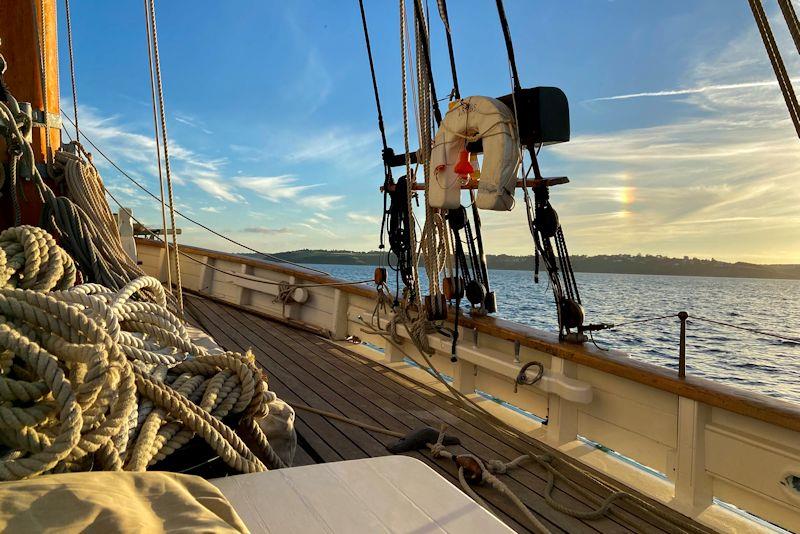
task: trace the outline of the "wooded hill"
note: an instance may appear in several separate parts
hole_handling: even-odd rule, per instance
[[[714,259],[682,258],[674,258],[658,255],[621,255],[576,255],[571,257],[574,270],[580,272],[670,275],[725,277],[783,279],[800,279],[800,265],[792,264],[775,264],[769,265],[740,262],[733,263],[718,261]],[[361,252],[338,250],[316,250],[305,249],[278,253],[274,255],[297,263],[307,264],[379,265],[381,253],[377,251]],[[524,270],[532,270],[534,265],[533,256],[516,256],[504,255],[490,255],[486,258],[490,269]]]

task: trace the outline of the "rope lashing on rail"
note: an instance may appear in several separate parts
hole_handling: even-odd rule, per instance
[[[7,260],[3,266],[5,285],[0,290],[0,441],[7,449],[0,460],[0,480],[20,479],[51,471],[87,470],[93,468],[142,470],[166,457],[198,434],[231,467],[245,473],[286,466],[270,446],[257,421],[269,414],[268,404],[273,397],[251,354],[227,353],[212,354],[191,340],[181,320],[166,310],[166,295],[159,281],[148,277],[137,278],[117,292],[95,283],[72,286],[75,272],[65,254],[42,230],[24,226],[0,233],[0,249]],[[255,447],[251,450],[221,418],[234,415],[240,432],[251,434]],[[145,289],[156,295],[156,302],[134,301]]]

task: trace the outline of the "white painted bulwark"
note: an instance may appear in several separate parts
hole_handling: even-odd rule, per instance
[[[393,533],[509,533],[513,531],[422,462],[406,456],[387,456],[383,457],[313,465],[222,478],[209,481],[225,495],[250,531],[254,533],[336,533],[349,534],[386,532]]]

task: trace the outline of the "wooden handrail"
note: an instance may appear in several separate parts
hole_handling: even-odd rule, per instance
[[[617,350],[603,350],[590,346],[561,342],[556,334],[495,317],[483,317],[477,318],[462,316],[459,320],[460,325],[497,338],[519,343],[524,346],[607,373],[706,404],[796,431],[800,431],[800,405],[795,404],[698,377],[688,376],[681,378],[672,370],[645,362],[635,360],[625,353]],[[183,245],[180,252],[235,262],[292,276],[316,283],[337,282],[341,280],[288,265],[258,259],[240,255]],[[364,285],[336,286],[340,291],[368,298],[376,298],[376,291]],[[158,242],[137,238],[137,246],[160,246]]]

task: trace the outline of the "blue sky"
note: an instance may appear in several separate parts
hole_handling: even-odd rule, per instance
[[[800,262],[800,170],[800,149],[746,1],[704,0],[659,2],[636,0],[548,2],[541,0],[505,0],[523,84],[561,86],[571,102],[572,141],[541,151],[544,175],[568,175],[573,183],[554,189],[553,197],[573,253],[649,253],[761,262]],[[275,2],[241,1],[227,3],[197,1],[159,1],[159,35],[178,208],[256,249],[275,251],[308,247],[366,250],[376,248],[381,206],[380,140],[356,0]],[[151,189],[157,191],[143,9],[140,2],[74,2],[73,18],[80,121],[88,136]],[[509,91],[508,66],[493,0],[449,1],[462,94],[502,95]],[[402,148],[398,16],[396,1],[365,0],[390,144]],[[484,214],[487,251],[527,255],[532,250],[520,201],[512,212]],[[137,193],[124,178],[98,160],[107,186],[145,222],[161,226],[157,204]],[[438,92],[446,95],[451,84],[441,23],[432,11],[432,52]],[[776,8],[769,12],[791,74],[797,75],[800,63]],[[226,250],[236,248],[182,220],[184,242]],[[60,14],[62,108],[71,112],[65,32]]]

